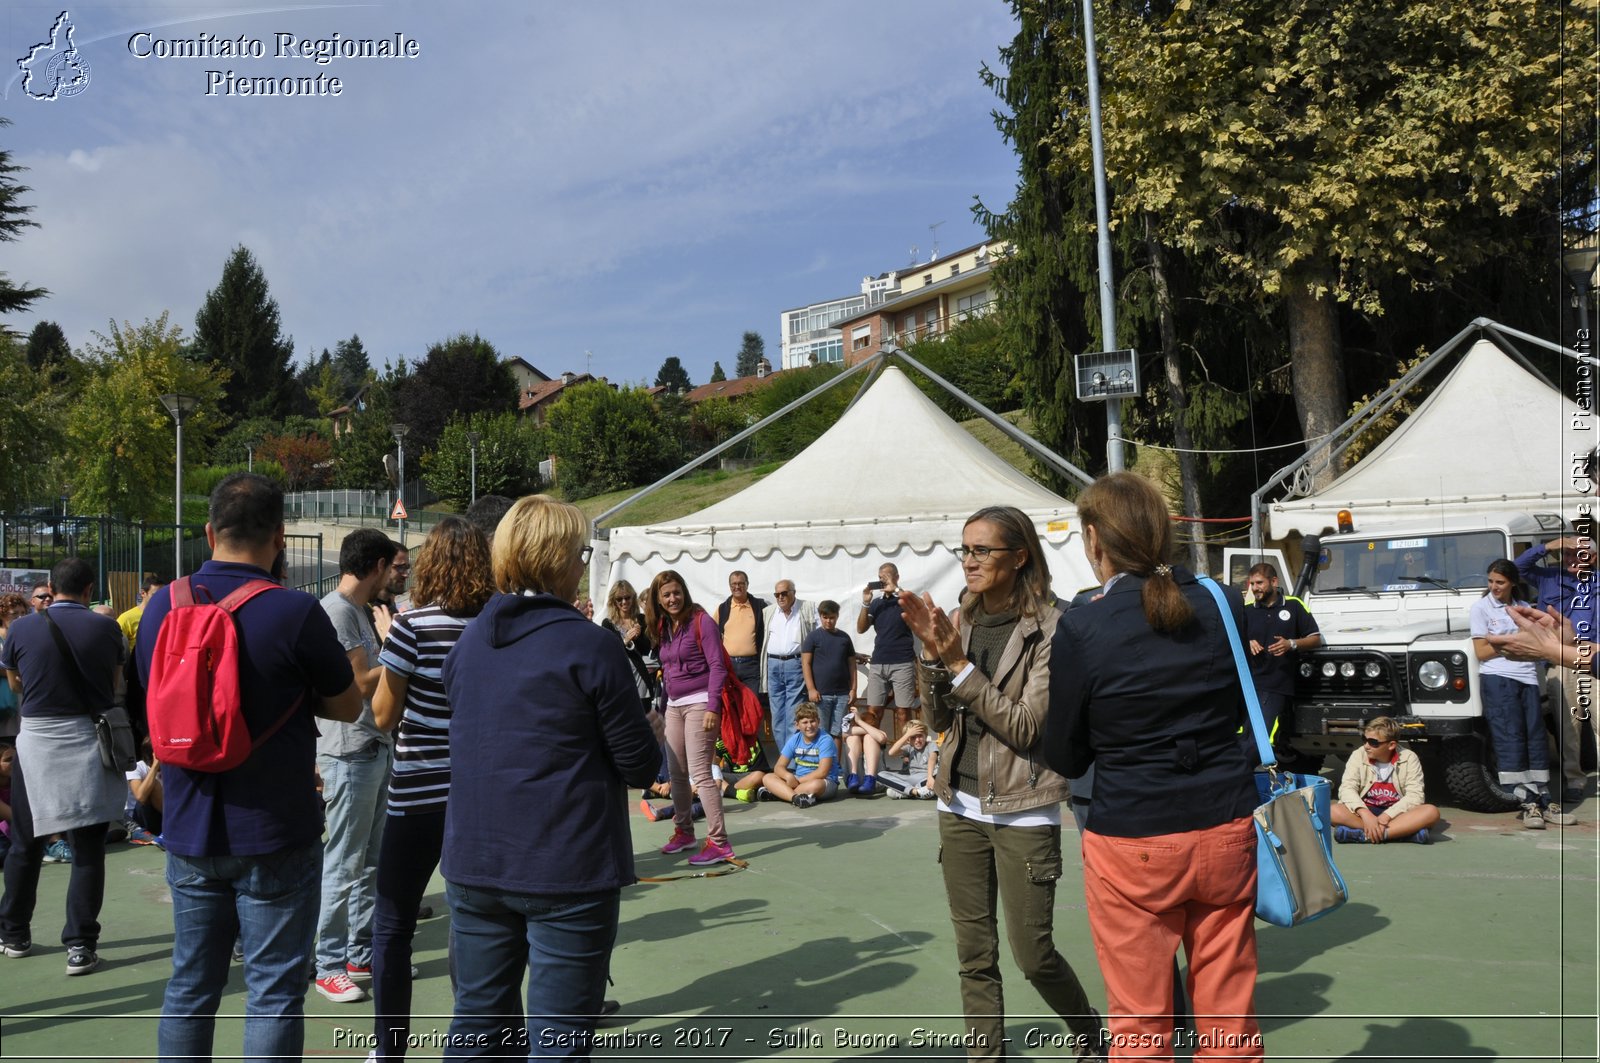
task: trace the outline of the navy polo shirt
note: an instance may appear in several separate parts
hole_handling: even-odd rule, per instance
[[[871,601],[867,608],[869,618],[875,630],[875,641],[870,663],[877,664],[891,664],[912,663],[914,656],[914,647],[912,635],[904,620],[898,597],[879,596]]]
[[[319,600],[304,592],[282,589],[257,595],[235,615],[240,635],[240,674],[244,715],[253,735],[267,731],[298,697],[302,701],[294,715],[237,768],[221,773],[194,772],[170,766],[164,771],[164,839],[167,850],[183,856],[262,855],[316,843],[322,836],[322,812],[315,786],[316,711],[322,697],[333,697],[348,689],[355,679],[348,659]],[[211,560],[192,575],[192,583],[219,601],[251,580],[271,578],[266,571],[249,564]],[[148,686],[151,660],[161,625],[171,610],[170,587],[160,588],[146,604],[135,644],[140,678]]]
[[[49,616],[61,630],[77,662],[62,662],[59,648],[44,614],[29,613],[10,624],[4,648],[0,653],[0,666],[19,673],[23,683],[19,713],[23,717],[74,716],[111,708],[114,694],[113,677],[123,661],[123,642],[120,628],[113,619],[97,614],[78,602],[62,601],[49,606]],[[85,704],[85,688],[95,695],[95,704]]]
[[[1318,626],[1299,598],[1280,595],[1277,602],[1268,607],[1259,600],[1245,607],[1245,642],[1258,641],[1265,649],[1279,637],[1296,640],[1320,633]],[[1265,652],[1248,656],[1257,691],[1293,695],[1298,657],[1294,651],[1278,656]]]

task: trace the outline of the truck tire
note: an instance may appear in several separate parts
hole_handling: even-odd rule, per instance
[[[1491,813],[1513,811],[1519,807],[1518,802],[1501,788],[1492,764],[1493,756],[1491,745],[1479,735],[1445,738],[1440,758],[1444,772],[1446,789],[1457,806],[1465,810]]]

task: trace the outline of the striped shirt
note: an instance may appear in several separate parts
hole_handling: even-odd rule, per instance
[[[379,658],[384,668],[407,677],[408,685],[395,743],[393,772],[389,787],[388,810],[391,815],[444,811],[450,783],[449,730],[451,711],[441,676],[443,661],[472,617],[452,615],[435,606],[405,611],[396,616]]]

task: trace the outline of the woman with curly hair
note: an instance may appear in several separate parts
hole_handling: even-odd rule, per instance
[[[387,731],[399,723],[378,864],[373,937],[373,968],[371,973],[379,1060],[403,1059],[409,1030],[412,945],[421,898],[440,860],[450,779],[449,741],[451,710],[441,676],[443,661],[467,625],[494,592],[489,546],[481,531],[464,519],[448,516],[436,525],[419,551],[413,574],[412,609],[396,615],[379,658],[385,669],[372,700],[375,725]]]

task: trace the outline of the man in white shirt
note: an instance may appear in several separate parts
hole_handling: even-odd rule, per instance
[[[806,635],[817,626],[815,603],[798,600],[793,582],[787,579],[777,581],[774,592],[775,606],[766,614],[765,633],[762,643],[762,669],[766,675],[774,740],[781,745],[794,730],[793,710],[805,698],[806,688],[800,652]]]

